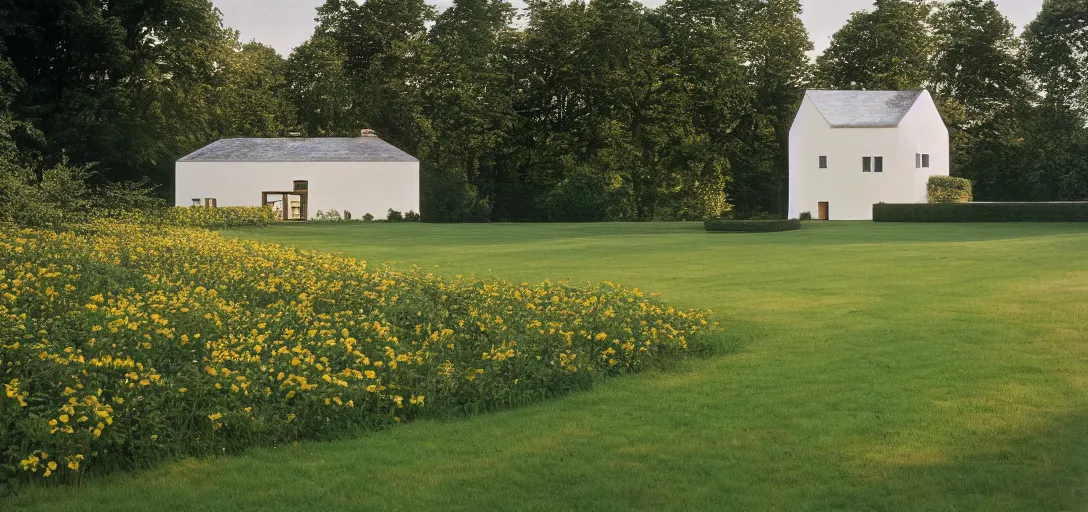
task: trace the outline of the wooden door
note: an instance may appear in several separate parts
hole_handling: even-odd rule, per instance
[[[829,202],[818,202],[818,220],[829,220]]]

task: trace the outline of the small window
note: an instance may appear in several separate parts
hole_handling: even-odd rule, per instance
[[[915,158],[915,162],[916,168],[921,168],[922,164],[921,154],[916,153]]]
[[[819,168],[824,169],[828,168],[827,167],[827,156],[820,156],[819,159]]]
[[[883,172],[883,157],[874,157],[875,161],[875,167],[874,172],[880,173]]]
[[[921,167],[924,168],[929,168],[930,166],[930,155],[928,154],[922,154],[921,157]]]
[[[871,172],[872,170],[872,158],[870,157],[863,157],[863,172]]]
[[[193,198],[192,201],[192,206],[200,206],[201,204],[201,199],[199,198]]]

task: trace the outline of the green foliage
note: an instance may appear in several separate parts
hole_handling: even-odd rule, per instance
[[[412,210],[410,210],[404,214],[404,220],[411,222],[417,222],[421,220],[420,214]]]
[[[1088,202],[990,203],[973,202],[969,203],[899,204],[878,203],[874,205],[873,216],[875,222],[1088,222]]]
[[[705,312],[679,310],[641,292],[608,283],[588,288],[548,282],[535,286],[474,278],[446,280],[417,268],[403,271],[369,266],[354,259],[229,239],[205,230],[104,224],[83,227],[79,233],[0,228],[0,249],[9,256],[0,262],[0,418],[0,481],[41,479],[78,482],[84,473],[138,469],[173,457],[235,453],[252,446],[273,446],[304,439],[325,439],[416,418],[439,417],[512,407],[586,388],[596,381],[676,361],[712,327]]]
[[[836,89],[885,90],[902,90],[922,88],[929,78],[931,54],[933,50],[933,40],[926,23],[933,6],[926,0],[876,0],[874,10],[855,12],[846,25],[835,34],[828,49],[817,58],[816,81],[822,87]]]
[[[704,221],[705,230],[711,232],[774,232],[796,230],[801,228],[800,220],[796,219],[752,220],[731,220],[720,219]]]
[[[927,182],[927,198],[929,203],[966,203],[973,201],[972,186],[971,181],[966,179],[947,176],[935,175],[929,178]]]
[[[403,216],[402,212],[390,208],[388,210],[386,220],[391,222],[404,220],[404,216]]]
[[[629,205],[625,204],[629,193],[623,187],[622,181],[616,177],[611,180],[594,175],[588,170],[572,172],[545,197],[544,211],[548,212],[548,220],[558,222],[598,222],[624,220],[631,217],[633,213]]]
[[[152,226],[195,227],[217,229],[235,227],[266,227],[277,221],[276,211],[269,207],[215,207],[191,206],[189,207],[168,207],[129,211],[117,218],[122,221],[139,225]]]
[[[1048,101],[1076,111],[1088,123],[1088,39],[1085,35],[1088,30],[1088,4],[1080,0],[1045,0],[1041,11],[1036,19],[1026,27],[1024,35],[1027,48],[1027,66],[1031,74],[1038,82]]]
[[[376,218],[372,214],[368,212],[362,217],[362,221],[365,222],[371,222]]]
[[[309,220],[320,222],[336,222],[344,220],[339,212],[333,208],[327,211],[318,210]]]
[[[799,216],[799,220],[803,221],[807,221],[812,220],[812,216],[811,212],[805,211],[807,212],[801,212]]]

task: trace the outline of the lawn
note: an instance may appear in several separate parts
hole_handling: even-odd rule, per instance
[[[613,281],[654,291],[680,306],[713,309],[732,351],[676,369],[613,380],[590,391],[530,407],[458,420],[414,423],[344,441],[256,450],[245,456],[177,462],[137,474],[94,479],[80,488],[34,488],[0,505],[4,510],[301,510],[664,510],[1088,510],[1088,226],[1077,224],[897,225],[865,223],[808,223],[801,231],[763,234],[706,234],[698,224],[661,224],[539,225],[312,224],[234,231],[234,235],[348,254],[375,262],[421,265],[447,275],[474,273],[515,280]]]

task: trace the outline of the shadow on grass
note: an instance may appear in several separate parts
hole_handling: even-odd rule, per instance
[[[1088,409],[1081,408],[1078,412],[1061,416],[1048,423],[1046,428],[1017,436],[996,436],[982,450],[971,453],[951,453],[942,460],[925,464],[906,464],[888,469],[885,474],[867,475],[869,482],[835,503],[836,507],[872,510],[1034,510],[1088,510]],[[904,495],[902,482],[912,482]]]

